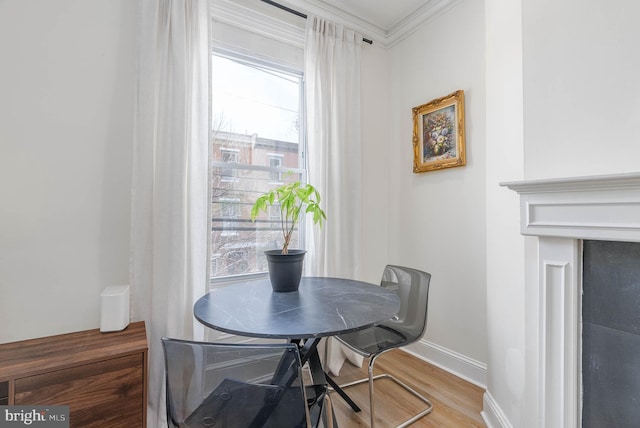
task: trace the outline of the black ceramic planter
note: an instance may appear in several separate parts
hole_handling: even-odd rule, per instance
[[[268,264],[269,276],[273,291],[280,292],[286,292],[297,291],[300,283],[302,272],[304,258],[306,250],[291,250],[285,255],[281,254],[281,250],[269,250],[265,252]]]

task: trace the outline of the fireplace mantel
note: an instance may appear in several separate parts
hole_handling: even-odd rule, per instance
[[[524,235],[537,237],[537,270],[526,275],[525,308],[526,316],[525,327],[527,353],[530,357],[526,363],[528,376],[526,380],[525,393],[533,410],[526,427],[565,428],[578,428],[581,424],[581,322],[582,264],[582,239],[640,242],[640,173],[622,174],[509,182],[500,184],[520,194],[520,231]]]
[[[581,239],[594,239],[617,240],[640,242],[640,173],[623,174],[510,182],[500,184],[520,194],[521,218],[521,231],[522,235],[563,237]]]

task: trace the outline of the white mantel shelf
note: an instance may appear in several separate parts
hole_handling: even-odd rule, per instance
[[[537,236],[537,270],[526,275],[525,312],[526,345],[531,357],[527,363],[528,378],[525,388],[532,412],[526,424],[526,428],[577,428],[581,426],[581,345],[582,239],[640,242],[640,173],[621,174],[500,183],[520,195],[520,225],[522,235]]]
[[[551,236],[584,239],[615,240],[640,242],[640,173],[622,174],[523,181],[501,183],[501,185],[515,191],[520,195],[521,213],[521,231],[522,235],[543,236]]]

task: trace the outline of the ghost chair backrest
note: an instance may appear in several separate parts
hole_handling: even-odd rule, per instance
[[[309,417],[304,390],[301,379],[301,364],[297,347],[293,344],[272,344],[256,345],[197,342],[162,338],[166,368],[167,419],[169,427],[215,427],[236,428],[259,427],[309,427]]]

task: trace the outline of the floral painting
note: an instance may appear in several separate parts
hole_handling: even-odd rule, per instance
[[[413,108],[414,130],[413,136],[414,154],[414,172],[421,172],[465,165],[464,104],[464,92],[460,90],[444,97],[440,98],[423,105]]]
[[[455,106],[449,106],[438,111],[423,115],[423,162],[449,158],[456,156],[455,127]]]

